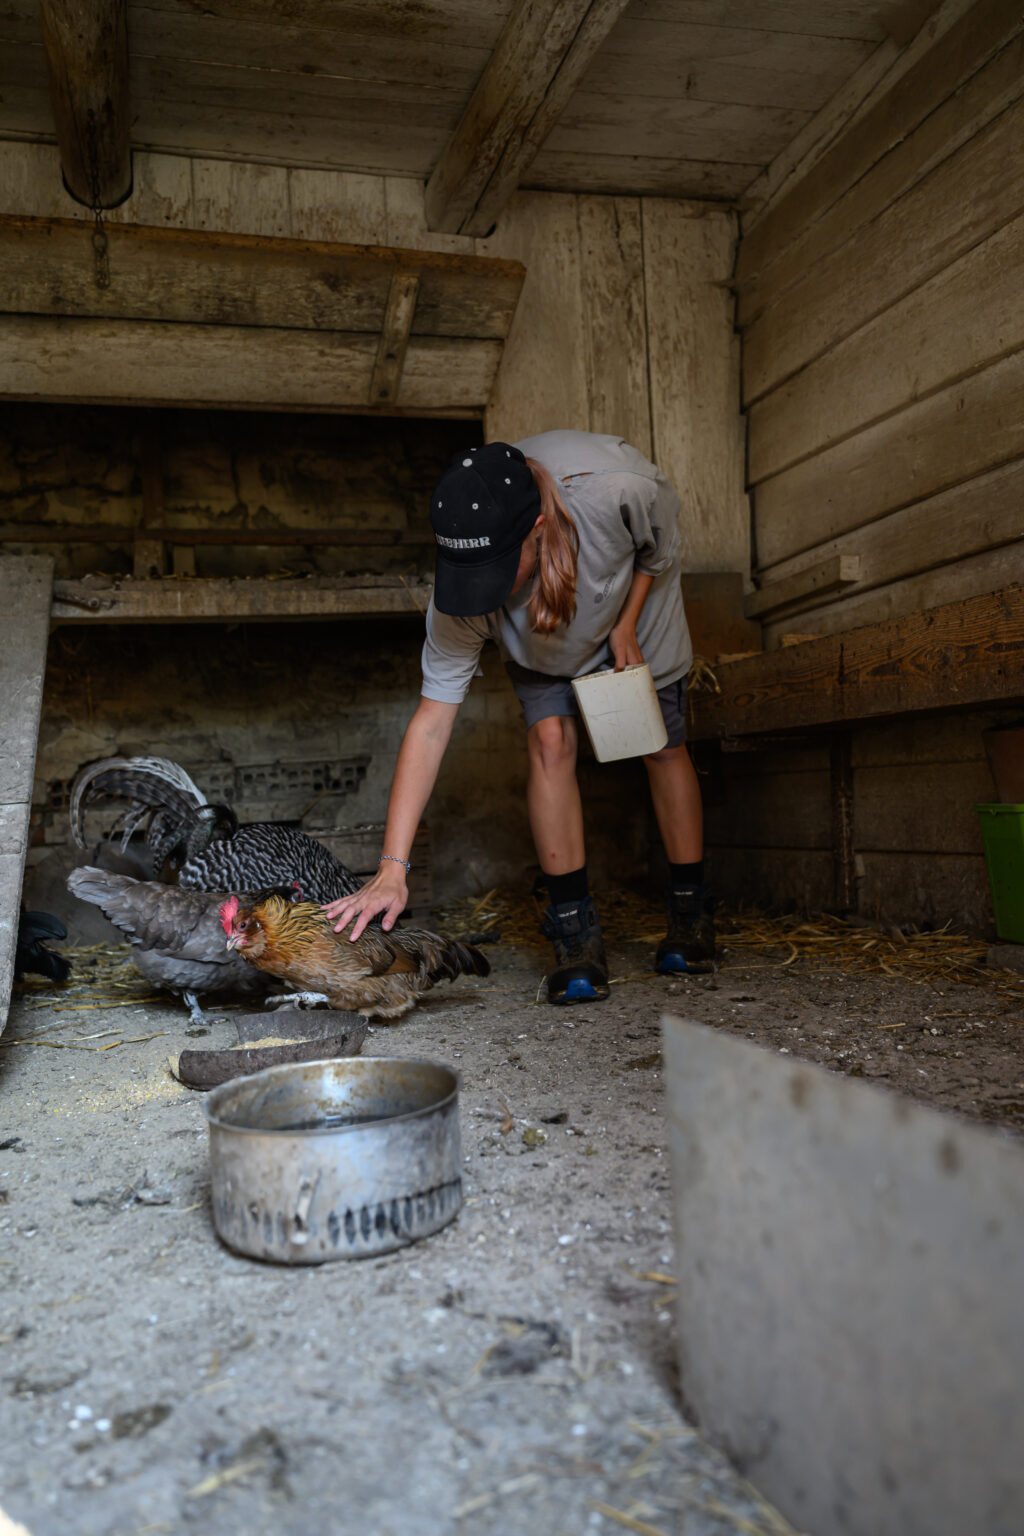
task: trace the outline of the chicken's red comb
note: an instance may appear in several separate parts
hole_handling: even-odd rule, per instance
[[[232,895],[219,907],[219,916],[226,935],[230,936],[233,929],[233,923],[239,909],[239,901],[237,896]]]

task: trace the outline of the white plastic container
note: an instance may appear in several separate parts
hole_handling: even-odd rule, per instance
[[[645,663],[627,667],[619,674],[607,669],[572,680],[572,686],[597,761],[606,762],[656,752],[666,745],[668,736],[649,665]]]

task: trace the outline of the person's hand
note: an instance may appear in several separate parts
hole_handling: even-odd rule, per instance
[[[371,920],[383,913],[382,927],[389,931],[408,902],[408,890],[405,872],[401,864],[389,860],[381,865],[376,875],[353,894],[325,905],[322,909],[334,923],[334,932],[341,932],[350,922],[354,925],[347,936],[351,942],[357,940]]]
[[[609,635],[609,644],[614,663],[614,669],[616,673],[623,671],[627,666],[642,664],[644,660],[637,638],[635,625],[621,624],[614,626]]]

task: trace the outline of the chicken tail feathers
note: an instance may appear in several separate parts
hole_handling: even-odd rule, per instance
[[[84,816],[89,806],[104,797],[126,802],[121,825],[123,847],[139,824],[148,818],[150,838],[155,853],[166,856],[188,830],[196,824],[201,809],[207,805],[206,797],[186,772],[178,765],[168,759],[140,757],[112,757],[89,765],[80,771],[72,788],[69,811],[73,838],[79,848],[85,849]]]
[[[491,968],[489,961],[481,951],[474,946],[455,940],[450,940],[446,950],[450,968],[446,968],[444,974],[452,979],[461,974],[469,974],[484,977],[489,976]]]
[[[69,874],[66,883],[70,892],[81,900],[99,907],[110,920],[124,932],[129,933],[133,931],[130,910],[130,892],[140,883],[131,878],[89,866],[74,868]]]
[[[224,899],[223,894],[191,892],[157,882],[142,881],[107,870],[83,866],[71,871],[67,879],[67,887],[76,897],[98,907],[132,944],[192,958],[223,958],[223,942],[217,917],[217,908]]]
[[[443,980],[454,981],[459,975],[470,974],[484,977],[490,973],[490,964],[481,951],[471,945],[424,930],[407,929],[393,931],[389,937],[418,962],[421,974],[432,986]]]

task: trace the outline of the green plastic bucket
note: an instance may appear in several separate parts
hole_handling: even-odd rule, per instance
[[[1024,805],[1016,804],[986,803],[974,807],[979,817],[992,893],[997,933],[1000,938],[1011,942],[1024,943]]]

